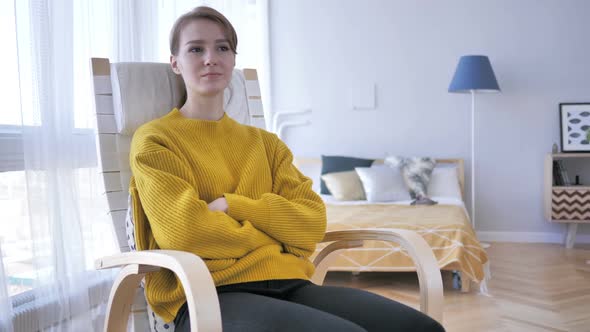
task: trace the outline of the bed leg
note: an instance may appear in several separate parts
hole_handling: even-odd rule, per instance
[[[466,293],[470,292],[471,286],[471,279],[470,279],[463,274],[461,280],[461,292]]]
[[[456,289],[460,289],[462,293],[463,292],[470,292],[471,288],[471,279],[470,279],[464,275],[461,271],[454,270],[452,271],[453,279],[453,288]]]

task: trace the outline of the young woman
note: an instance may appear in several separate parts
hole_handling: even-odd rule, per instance
[[[314,285],[309,280],[314,270],[309,258],[326,230],[326,211],[321,198],[311,190],[311,179],[302,175],[293,165],[293,156],[285,144],[275,135],[260,129],[240,124],[228,117],[223,111],[223,93],[231,78],[237,52],[237,36],[231,24],[222,14],[208,7],[199,7],[178,18],[170,33],[171,67],[185,81],[187,97],[185,104],[161,118],[144,125],[134,134],[130,158],[133,175],[131,187],[138,250],[160,248],[192,252],[204,259],[217,287],[224,331],[389,331],[393,329],[412,331],[444,331],[440,324],[418,311],[383,297],[357,289]],[[189,331],[189,321],[186,302],[180,283],[171,272],[165,270],[146,276],[146,296],[154,311],[166,321],[175,321],[177,331]]]

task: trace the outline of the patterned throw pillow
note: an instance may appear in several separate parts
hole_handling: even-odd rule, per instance
[[[127,241],[130,249],[132,251],[136,251],[135,242],[134,222],[133,219],[132,200],[131,195],[128,195],[128,207],[127,211],[125,224],[126,228]]]
[[[434,159],[426,157],[412,157],[408,158],[396,156],[390,156],[385,159],[385,164],[391,167],[396,167],[401,170],[404,181],[408,187],[411,198],[415,200],[410,204],[415,205],[432,205],[438,203],[427,197],[427,188],[430,181],[431,175],[436,163]]]

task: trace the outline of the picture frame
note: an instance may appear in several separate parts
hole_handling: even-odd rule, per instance
[[[586,103],[559,103],[560,128],[560,132],[562,152],[590,153],[590,102]]]

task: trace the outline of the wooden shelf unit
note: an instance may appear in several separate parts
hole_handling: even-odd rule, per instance
[[[567,224],[567,234],[564,243],[567,248],[572,248],[575,242],[575,238],[578,224],[583,223],[590,223],[590,186],[586,185],[566,186],[553,186],[553,161],[558,159],[581,158],[590,158],[590,153],[559,153],[557,154],[548,154],[545,159],[544,202],[544,210],[546,219],[552,222]]]
[[[558,153],[554,154],[550,154],[553,158],[554,159],[558,159],[577,158],[590,158],[590,153]]]

